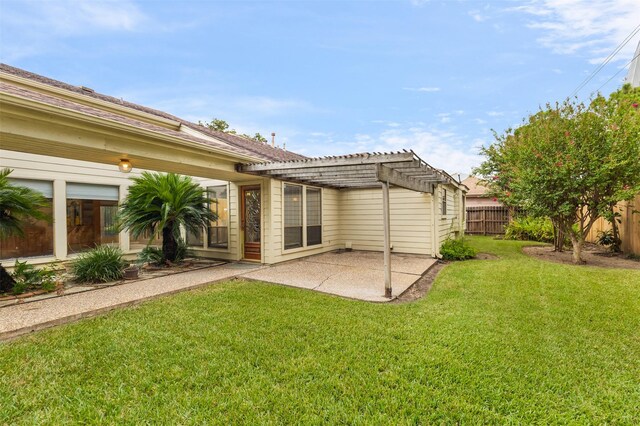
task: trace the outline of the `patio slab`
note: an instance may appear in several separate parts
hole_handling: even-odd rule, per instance
[[[240,277],[308,289],[355,299],[378,302],[388,302],[402,293],[421,277],[437,260],[427,256],[396,254],[392,254],[391,258],[392,272],[392,299],[384,298],[384,261],[382,253],[374,252],[352,251],[354,252],[334,252],[311,256],[306,258],[272,266],[240,275]]]

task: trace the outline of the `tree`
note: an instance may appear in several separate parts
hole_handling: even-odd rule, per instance
[[[509,129],[502,135],[496,135],[496,143],[481,151],[487,158],[477,171],[503,202],[522,206],[531,216],[549,216],[556,228],[571,238],[574,263],[583,263],[581,254],[584,241],[595,221],[608,213],[617,202],[630,199],[640,190],[640,113],[638,109],[640,91],[626,86],[608,98],[598,96],[588,105],[567,100],[561,104],[549,105],[529,117],[525,123],[516,129]]]
[[[209,122],[203,122],[205,123],[199,121],[199,125],[209,128],[211,130],[237,135],[237,131],[234,129],[229,129],[229,124],[224,120],[214,118]],[[241,136],[246,138],[252,140],[262,143],[266,143],[267,139],[259,133],[255,133],[253,137],[247,134],[242,134]]]
[[[208,128],[212,130],[226,133],[235,134],[237,130],[233,129],[229,129],[229,125],[226,121],[221,119],[214,118],[209,122],[199,122],[199,124]]]
[[[182,226],[189,232],[198,232],[211,221],[217,220],[217,215],[208,208],[207,204],[208,200],[203,189],[189,177],[172,173],[164,174],[159,173],[143,172],[141,176],[132,178],[133,183],[129,188],[129,192],[119,211],[119,219],[120,227],[128,230],[135,239],[146,233],[151,235],[150,244],[158,231],[162,231],[162,250],[164,258],[171,263],[175,261],[180,239],[180,230]]]
[[[13,235],[24,236],[23,224],[25,220],[34,219],[48,219],[48,216],[42,212],[42,208],[48,205],[48,201],[42,194],[29,188],[24,187],[11,184],[8,177],[12,170],[5,168],[0,171],[0,238],[6,238]],[[0,292],[6,292],[11,290],[15,282],[12,277],[8,274],[5,268],[0,265]]]

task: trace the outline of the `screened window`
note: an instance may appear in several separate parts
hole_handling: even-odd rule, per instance
[[[306,198],[307,220],[306,226],[307,232],[307,246],[322,244],[322,223],[321,192],[321,188],[306,188]]]
[[[71,183],[67,183],[67,239],[70,252],[81,252],[102,244],[117,245],[119,240],[119,234],[117,229],[116,218],[118,206],[118,187],[101,185]]]
[[[284,186],[284,248],[287,249],[299,247],[303,246],[302,237],[303,224],[302,221],[302,186],[286,184]]]
[[[210,223],[208,230],[208,247],[213,248],[228,248],[228,242],[229,213],[228,208],[228,185],[224,185],[212,186],[207,188],[209,199],[210,197],[209,207],[217,216],[217,220]]]
[[[24,233],[23,237],[15,235],[0,239],[0,259],[39,256],[48,256],[53,255],[53,221],[27,219],[22,224],[22,228]],[[42,208],[41,211],[51,218],[53,213],[52,200],[53,202],[53,189],[52,182],[26,179],[9,179],[11,185],[27,187],[41,193],[49,201],[48,205]]]

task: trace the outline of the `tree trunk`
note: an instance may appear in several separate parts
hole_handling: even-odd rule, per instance
[[[12,276],[8,273],[4,267],[0,263],[0,293],[10,292],[15,284],[15,281]]]
[[[162,249],[165,260],[171,262],[175,262],[177,254],[177,242],[173,230],[173,222],[167,223],[163,230],[163,238]]]
[[[563,252],[564,250],[564,242],[565,238],[564,233],[560,227],[556,222],[552,220],[553,227],[554,247],[554,251],[557,252]]]
[[[582,264],[586,263],[582,258],[582,250],[584,242],[584,238],[578,235],[577,236],[574,232],[570,232],[570,237],[573,248],[573,264]]]
[[[614,207],[612,207],[612,220],[610,221],[612,228],[613,237],[614,241],[611,248],[612,250],[613,251],[617,253],[621,252],[621,244],[620,233],[619,228],[617,222],[617,217],[614,210]]]

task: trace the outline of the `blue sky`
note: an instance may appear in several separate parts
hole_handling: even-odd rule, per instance
[[[20,1],[0,0],[0,58],[2,62],[194,120],[224,119],[241,132],[277,133],[277,142],[294,151],[313,156],[345,154],[354,152],[414,149],[425,161],[453,173],[467,173],[480,162],[477,149],[492,142],[491,128],[501,132],[544,104],[565,98],[640,22],[639,0],[421,1],[288,1],[284,2],[160,1]],[[631,59],[640,35],[636,35],[621,51],[578,95],[586,99]],[[618,87],[627,72],[623,71],[600,90],[606,94]]]

